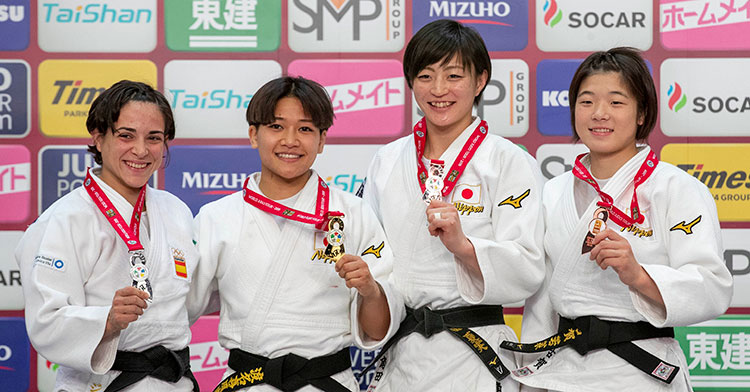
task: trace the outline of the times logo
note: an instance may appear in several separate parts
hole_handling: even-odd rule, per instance
[[[404,1],[400,0],[288,0],[288,15],[289,47],[296,52],[396,52],[403,49],[405,30],[404,15]]]
[[[750,149],[750,144],[711,144],[691,143],[689,144],[668,144],[663,147],[661,153],[662,160],[678,167],[704,184],[712,194],[717,207],[719,220],[723,222],[744,222],[750,220],[750,168],[750,159],[747,153]]]
[[[45,60],[38,67],[38,95],[41,131],[47,136],[60,137],[90,137],[85,126],[86,119],[90,105],[99,94],[119,80],[126,79],[144,82],[157,87],[157,73],[155,64],[145,60]]]

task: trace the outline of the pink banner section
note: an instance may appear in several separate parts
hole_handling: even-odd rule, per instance
[[[199,384],[202,391],[211,391],[220,382],[224,373],[227,368],[227,363],[229,356],[229,351],[221,347],[218,342],[218,334],[219,316],[211,315],[201,317],[191,328],[192,338],[190,345],[190,360],[191,368]]]

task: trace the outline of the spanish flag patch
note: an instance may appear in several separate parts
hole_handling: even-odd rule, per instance
[[[178,249],[172,248],[173,257],[175,268],[176,275],[181,278],[187,279],[187,269],[184,252]]]

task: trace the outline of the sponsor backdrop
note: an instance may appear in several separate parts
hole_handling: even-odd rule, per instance
[[[677,330],[697,390],[750,390],[747,331],[750,314],[750,84],[750,0],[164,0],[1,0],[0,7],[0,261],[0,384],[4,391],[51,390],[58,366],[37,355],[26,338],[20,276],[12,254],[25,228],[53,202],[79,185],[86,167],[93,163],[84,146],[90,142],[84,124],[90,102],[117,79],[129,78],[155,84],[168,98],[176,115],[177,139],[171,143],[169,164],[150,183],[178,195],[196,212],[204,204],[239,189],[244,178],[261,167],[257,152],[249,147],[244,111],[253,94],[265,81],[283,74],[304,75],[323,83],[332,98],[337,118],[328,135],[328,145],[315,166],[330,185],[354,193],[364,180],[369,161],[379,146],[407,134],[420,113],[402,76],[401,61],[405,44],[416,30],[433,20],[451,17],[477,29],[487,42],[494,71],[476,113],[489,121],[490,131],[508,138],[535,155],[546,179],[569,170],[583,146],[571,144],[568,86],[576,67],[589,52],[625,44],[645,51],[660,97],[659,121],[649,141],[664,161],[673,163],[708,186],[716,201],[723,231],[725,260],[736,279],[734,300],[726,317]],[[226,368],[227,353],[216,343],[216,316],[207,316],[194,325],[191,362],[204,389],[209,390]],[[352,350],[353,363],[358,373],[374,354]],[[521,308],[511,307],[509,319],[518,326]]]

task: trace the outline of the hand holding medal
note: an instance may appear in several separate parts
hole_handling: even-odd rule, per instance
[[[459,258],[466,257],[470,257],[474,255],[474,247],[464,233],[461,224],[458,212],[455,207],[451,204],[441,200],[433,200],[429,205],[426,211],[427,219],[429,224],[428,229],[432,236],[439,237],[441,241],[448,250]]]
[[[343,280],[344,278],[347,288],[356,288],[360,295],[365,298],[379,295],[381,290],[371,273],[367,264],[361,257],[349,254],[344,254],[336,261],[335,270]]]
[[[614,199],[600,188],[597,182],[583,164],[582,159],[587,153],[581,154],[576,158],[573,170],[574,176],[593,187],[602,199],[596,203],[598,207],[594,212],[594,216],[589,225],[589,230],[584,239],[582,247],[582,254],[589,252],[598,242],[592,239],[606,229],[606,222],[608,218],[621,227],[626,228],[637,223],[642,224],[645,220],[639,209],[637,194],[638,187],[648,179],[655,169],[659,160],[654,152],[650,151],[637,173],[633,182],[634,186],[630,209],[633,217],[629,216],[614,205]]]
[[[147,300],[149,300],[149,296],[147,292],[131,286],[127,286],[116,291],[108,315],[103,336],[105,339],[113,337],[122,330],[126,328],[132,322],[136,321],[148,306]]]
[[[607,209],[602,207],[598,207],[595,211],[592,219],[589,224],[588,232],[585,237],[582,247],[582,254],[590,252],[593,248],[595,246],[594,241],[595,236],[599,233],[607,229],[606,222],[609,215]]]

